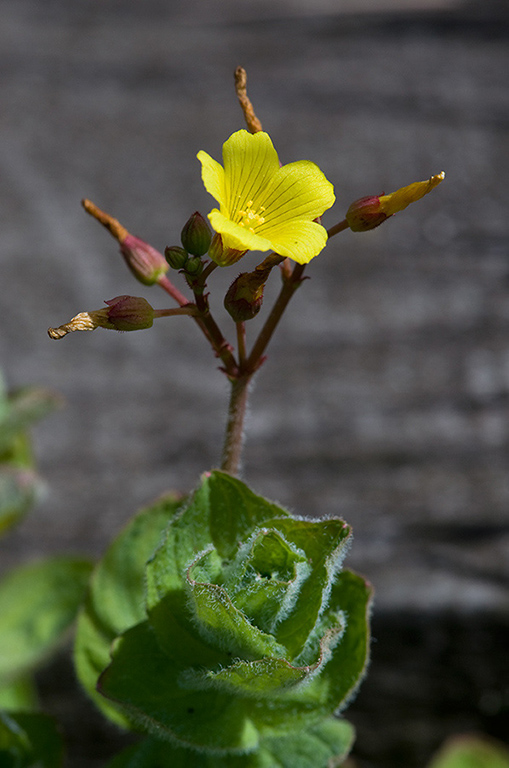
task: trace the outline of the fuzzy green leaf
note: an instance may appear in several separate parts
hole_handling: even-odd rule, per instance
[[[289,649],[290,656],[294,657],[301,653],[319,616],[326,606],[332,582],[339,570],[348,548],[352,529],[340,519],[330,519],[322,521],[288,519],[284,520],[278,519],[267,523],[267,527],[274,528],[282,533],[287,540],[304,551],[312,570],[303,585],[291,614],[277,627],[275,634],[278,640]]]
[[[224,569],[221,582],[225,587],[235,606],[245,614],[254,625],[266,632],[274,632],[276,625],[282,621],[293,608],[303,581],[309,575],[310,567],[302,550],[287,542],[278,531],[262,528],[248,540],[247,545],[241,548],[231,565]]]
[[[201,637],[213,646],[226,651],[230,651],[232,655],[251,660],[267,656],[276,656],[280,657],[286,655],[286,649],[278,643],[272,635],[263,632],[249,622],[245,615],[234,606],[226,590],[220,585],[193,581],[193,566],[188,571],[189,575],[187,586],[188,604],[196,626]]]
[[[354,734],[352,726],[347,721],[330,718],[304,732],[291,733],[281,737],[262,739],[259,748],[256,752],[244,755],[217,756],[200,754],[151,739],[147,739],[137,745],[130,747],[111,761],[106,768],[335,768],[342,764],[352,745]]]
[[[233,558],[241,543],[259,526],[277,514],[283,516],[288,513],[255,494],[241,482],[225,473],[214,471],[203,476],[201,485],[194,493],[189,504],[168,529],[164,541],[147,566],[147,604],[150,609],[170,591],[181,588],[188,564],[201,552],[213,545],[221,558]]]
[[[146,616],[144,608],[144,575],[145,563],[157,546],[164,530],[182,503],[174,497],[168,497],[151,507],[144,510],[133,518],[112,544],[93,572],[85,604],[79,616],[75,647],[75,663],[79,679],[89,694],[108,717],[125,726],[127,722],[96,691],[97,678],[110,662],[110,647],[113,640],[127,629],[143,620]]]
[[[258,734],[246,714],[242,702],[228,695],[213,691],[193,690],[186,686],[181,674],[182,670],[172,662],[160,648],[148,622],[143,622],[125,633],[116,643],[112,655],[112,662],[101,676],[98,687],[101,693],[122,706],[130,718],[158,737],[185,745],[192,744],[197,750],[219,752],[227,750],[248,751],[257,748]]]
[[[53,649],[76,616],[78,608],[84,597],[86,586],[92,567],[88,561],[69,557],[54,557],[43,561],[20,567],[9,574],[0,584],[0,678],[7,682],[19,676],[40,662]]]

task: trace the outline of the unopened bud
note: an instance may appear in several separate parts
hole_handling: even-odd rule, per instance
[[[345,217],[350,229],[356,232],[368,231],[378,226],[395,213],[403,210],[410,204],[420,199],[431,191],[445,179],[445,173],[441,172],[428,180],[411,184],[387,195],[364,197],[354,202],[349,208]]]
[[[154,311],[150,304],[142,297],[123,295],[104,302],[108,306],[102,309],[88,312],[82,312],[77,315],[68,323],[56,328],[49,328],[48,335],[53,339],[59,339],[72,332],[79,331],[92,331],[99,327],[121,331],[132,331],[150,328],[153,324]]]
[[[237,250],[224,246],[221,234],[217,233],[213,236],[208,253],[209,257],[219,266],[224,267],[235,263],[247,253],[247,250]]]
[[[181,239],[183,247],[191,254],[195,256],[202,256],[206,254],[209,248],[212,238],[212,233],[208,223],[197,210],[189,219],[184,226],[181,233]]]
[[[387,219],[387,215],[380,208],[380,200],[379,196],[367,196],[356,201],[350,205],[345,217],[351,230],[355,232],[359,232],[368,231],[380,225]]]
[[[189,257],[187,251],[182,248],[178,246],[165,247],[165,257],[170,267],[176,270],[179,270],[185,268]]]
[[[263,294],[266,281],[270,270],[261,273],[256,271],[249,273],[242,273],[236,278],[229,288],[225,296],[224,303],[225,308],[229,313],[235,322],[243,322],[252,319],[258,314],[263,302]]]
[[[203,262],[199,256],[195,256],[190,258],[189,259],[185,267],[185,272],[190,275],[194,276],[198,276],[202,272],[203,268]]]
[[[131,331],[151,328],[153,324],[154,314],[153,308],[145,298],[126,295],[121,295],[105,302],[108,306],[108,310],[99,310],[99,312],[106,312],[108,325],[102,327],[110,327],[119,331]]]
[[[135,236],[128,234],[126,238],[120,243],[120,249],[127,265],[136,278],[142,283],[146,285],[152,285],[157,282],[159,278],[167,272],[169,266],[162,254],[153,247]]]
[[[111,216],[100,209],[91,200],[83,199],[82,204],[86,211],[102,224],[120,244],[120,250],[130,270],[139,281],[146,285],[151,285],[157,282],[168,270],[168,266],[162,254],[150,245],[129,233],[124,226]]]

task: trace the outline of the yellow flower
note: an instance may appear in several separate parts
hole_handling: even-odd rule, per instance
[[[233,134],[223,145],[223,167],[203,150],[196,155],[202,164],[202,178],[206,189],[220,205],[209,213],[208,217],[215,231],[220,234],[223,247],[238,254],[217,262],[224,265],[238,259],[248,250],[266,251],[270,250],[303,264],[307,263],[323,249],[327,241],[327,231],[314,220],[322,215],[335,201],[333,186],[315,164],[309,161],[297,161],[281,167],[269,135],[261,131],[254,134],[241,130]]]

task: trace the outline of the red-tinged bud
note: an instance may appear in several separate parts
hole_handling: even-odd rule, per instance
[[[178,246],[165,247],[165,257],[170,267],[176,270],[185,269],[189,256],[186,250]]]
[[[350,205],[345,217],[350,229],[355,232],[361,232],[368,231],[375,228],[381,224],[388,218],[387,214],[382,211],[380,207],[380,200],[379,196],[367,196],[356,201]]]
[[[111,216],[100,209],[90,200],[85,199],[81,201],[85,210],[105,227],[119,243],[121,252],[129,268],[137,279],[145,285],[151,285],[157,282],[168,270],[168,266],[162,254],[154,248],[140,239],[130,234],[123,225]]]
[[[183,247],[192,255],[201,257],[207,253],[212,239],[212,233],[208,223],[197,210],[189,219],[184,226],[181,233],[181,239]]]
[[[116,330],[121,331],[131,331],[151,328],[153,324],[154,314],[154,310],[147,300],[142,297],[135,297],[127,295],[121,295],[105,302],[108,306],[108,310],[98,310],[106,312],[108,325],[103,327],[111,327]]]
[[[262,305],[264,289],[266,281],[270,272],[270,268],[260,271],[260,270],[249,273],[243,273],[238,276],[231,285],[225,296],[224,303],[225,308],[229,313],[235,322],[243,322],[254,318],[258,313]]]
[[[136,278],[145,285],[152,285],[158,281],[158,279],[168,271],[169,266],[163,255],[153,247],[135,236],[128,234],[124,240],[120,243],[120,249],[128,267]]]
[[[79,313],[67,323],[57,328],[49,328],[48,333],[52,339],[60,339],[72,332],[79,331],[92,331],[99,327],[121,331],[132,331],[150,328],[153,324],[155,312],[149,303],[143,298],[123,295],[104,302],[108,307],[98,310]]]
[[[209,257],[219,266],[224,267],[235,263],[247,253],[247,249],[241,251],[230,248],[223,245],[223,240],[220,234],[216,233],[213,237],[208,252]]]

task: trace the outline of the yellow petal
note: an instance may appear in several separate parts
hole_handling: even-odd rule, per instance
[[[197,157],[202,164],[202,180],[207,191],[220,203],[224,200],[224,169],[220,164],[204,151],[202,150],[198,152]]]
[[[309,161],[298,161],[279,168],[258,200],[266,209],[264,213],[265,223],[258,228],[257,232],[270,238],[269,232],[272,227],[278,227],[289,221],[302,219],[311,221],[320,216],[333,205],[335,198],[333,185],[328,181],[320,169],[313,163]]]
[[[445,177],[443,170],[440,174],[433,176],[428,181],[417,182],[402,188],[391,194],[380,196],[379,200],[380,206],[380,210],[388,216],[398,212],[404,209],[410,204],[420,199],[441,183]]]
[[[289,258],[301,264],[306,264],[323,250],[327,242],[327,233],[323,226],[311,221],[296,220],[276,229],[271,232],[271,241],[272,249],[278,254]]]
[[[233,134],[223,145],[223,156],[225,180],[225,197],[220,210],[226,215],[235,220],[240,209],[244,211],[249,201],[256,200],[266,187],[272,177],[279,169],[279,159],[268,134],[264,132],[259,132],[252,134],[245,130],[240,130]]]
[[[214,230],[222,235],[223,243],[226,247],[244,251],[248,250],[265,251],[274,249],[269,239],[258,235],[246,228],[232,221],[217,209],[213,209],[209,214],[208,217]]]

